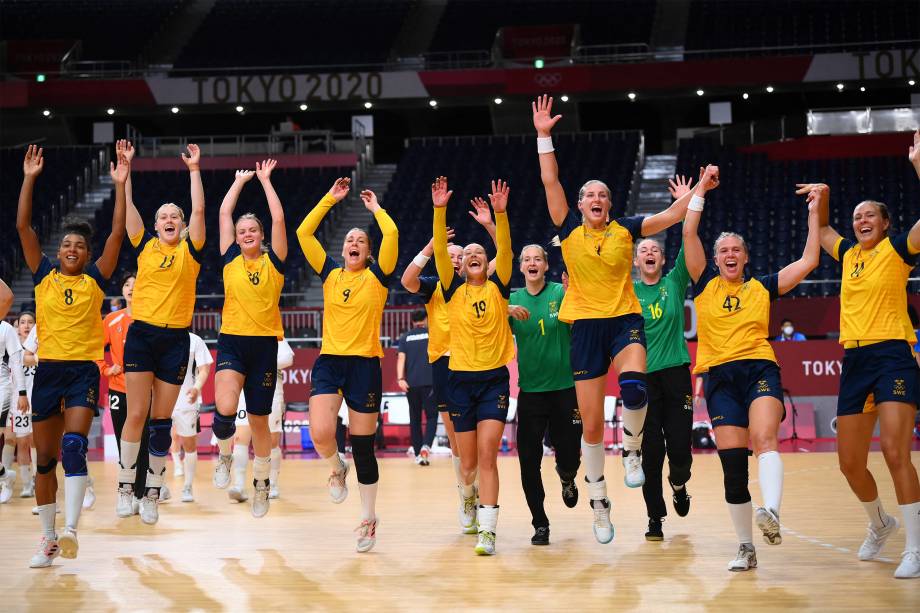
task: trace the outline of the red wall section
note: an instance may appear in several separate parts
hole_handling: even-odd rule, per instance
[[[867,157],[903,156],[912,142],[912,134],[908,132],[877,134],[818,136],[812,136],[798,139],[754,145],[738,149],[745,153],[766,153],[771,160],[804,160]]]

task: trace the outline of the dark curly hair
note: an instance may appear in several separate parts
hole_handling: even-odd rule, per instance
[[[68,235],[78,235],[84,238],[88,247],[91,247],[91,243],[93,235],[93,228],[88,222],[78,219],[73,219],[69,218],[64,220],[62,227],[62,238]]]

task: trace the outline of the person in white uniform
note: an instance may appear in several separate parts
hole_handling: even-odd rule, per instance
[[[201,392],[207,380],[214,360],[203,339],[194,333],[189,333],[190,341],[189,361],[184,380],[172,415],[175,432],[179,438],[184,452],[183,468],[184,482],[181,499],[182,502],[194,502],[193,484],[197,463],[197,447],[198,421],[201,404]]]
[[[16,331],[7,321],[0,321],[0,394],[0,423],[4,443],[0,457],[0,504],[6,504],[12,497],[16,475],[12,467],[16,448],[12,414],[18,414],[23,403],[27,403],[22,363],[22,348]]]
[[[32,437],[31,406],[32,390],[37,363],[37,358],[34,353],[25,350],[24,346],[35,324],[35,314],[28,311],[22,311],[16,323],[16,327],[19,340],[23,346],[22,365],[28,404],[24,409],[20,407],[11,414],[16,442],[16,451],[22,487],[20,498],[34,497],[34,487],[33,468],[36,464],[35,459],[36,454]]]

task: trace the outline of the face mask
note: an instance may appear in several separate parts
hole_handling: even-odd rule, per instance
[[[792,336],[794,332],[794,329],[792,325],[787,325],[782,328],[783,335],[788,336]]]

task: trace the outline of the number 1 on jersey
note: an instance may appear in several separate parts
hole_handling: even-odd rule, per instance
[[[543,319],[539,319],[538,322],[541,332],[541,336],[545,336],[545,332],[544,321]]]

